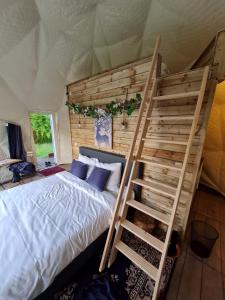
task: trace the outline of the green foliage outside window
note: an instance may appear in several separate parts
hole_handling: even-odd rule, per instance
[[[35,144],[42,144],[51,143],[52,141],[51,129],[50,120],[50,116],[47,114],[41,114],[34,113],[30,114],[31,123],[33,131],[34,140]]]

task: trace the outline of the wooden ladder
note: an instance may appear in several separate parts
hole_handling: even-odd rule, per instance
[[[105,267],[106,262],[108,258],[108,268],[114,261],[119,250],[122,253],[154,280],[155,282],[154,290],[152,300],[157,299],[160,280],[173,228],[177,208],[181,192],[186,168],[193,140],[196,130],[205,93],[209,72],[209,67],[205,67],[202,78],[200,90],[192,92],[188,92],[158,96],[158,90],[159,78],[157,78],[157,74],[160,38],[157,38],[151,63],[149,72],[145,86],[143,99],[140,107],[136,126],[127,159],[125,168],[112,219],[102,257],[99,269],[100,273]],[[180,141],[161,139],[155,139],[147,137],[148,128],[151,121],[155,119],[160,120],[182,120],[184,116],[169,116],[155,117],[151,116],[154,102],[172,99],[189,98],[189,97],[196,98],[194,113],[186,117],[192,122],[189,136],[187,141]],[[182,165],[182,167],[178,167],[156,162],[150,158],[142,157],[142,152],[146,141],[150,142],[152,141],[160,143],[185,145],[186,149]],[[163,242],[126,219],[129,206],[137,210],[142,212],[167,225],[167,230],[165,240]],[[132,192],[134,184],[139,185],[148,189],[153,192],[173,200],[172,210],[170,216],[164,213],[156,210],[140,202],[131,199]],[[163,167],[179,172],[179,179],[176,187],[151,180],[144,180],[137,178],[138,165],[140,162],[146,164],[153,164],[154,166]],[[161,253],[160,263],[157,268],[121,241],[121,236],[124,228],[156,249]],[[129,166],[133,162],[128,183],[128,188],[123,201],[122,196],[129,172]],[[144,117],[144,123],[142,129],[140,129],[140,123]],[[119,218],[119,211],[122,203],[122,213]],[[134,149],[137,145],[137,151],[134,158]],[[115,229],[116,227],[116,232],[113,243],[112,242]],[[146,115],[143,117],[144,110],[146,110]],[[140,138],[137,140],[138,134]]]

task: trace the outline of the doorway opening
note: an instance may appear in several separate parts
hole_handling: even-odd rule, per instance
[[[56,165],[55,161],[55,151],[53,130],[53,126],[52,115],[47,113],[30,113],[31,127],[32,127],[35,150],[35,154],[37,163],[37,169],[40,170]]]

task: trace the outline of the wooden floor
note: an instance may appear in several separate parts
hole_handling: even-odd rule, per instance
[[[197,192],[194,200],[192,209],[189,220],[189,225],[187,233],[187,236],[182,254],[178,260],[172,278],[167,296],[167,300],[220,300],[225,299],[225,200],[222,196],[214,194],[205,188],[201,188]],[[217,229],[219,233],[219,238],[215,245],[211,255],[208,259],[201,259],[192,252],[189,246],[190,236],[190,223],[192,219],[204,220],[206,221]]]
[[[0,184],[0,191],[7,189],[9,189],[13,187],[27,183],[33,181],[43,178],[45,178],[44,176],[38,173],[35,174],[37,175],[22,178],[19,182],[15,183],[9,182],[2,184]],[[61,165],[59,166],[65,169],[65,170],[69,170],[70,166],[69,164],[63,164],[65,165]]]

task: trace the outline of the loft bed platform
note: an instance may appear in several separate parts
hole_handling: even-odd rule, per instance
[[[160,79],[159,96],[181,93],[191,93],[197,90],[200,86],[204,66],[209,63],[211,75],[207,84],[207,92],[204,99],[196,134],[185,174],[180,201],[177,212],[175,226],[177,230],[181,231],[183,236],[186,231],[188,218],[193,198],[199,181],[202,165],[202,154],[207,125],[216,86],[219,80],[222,80],[225,73],[222,57],[225,51],[222,47],[225,32],[221,31],[206,50],[204,55],[211,58],[206,60],[200,58],[192,65],[190,69],[179,73],[166,75],[162,74]],[[149,136],[154,137],[154,142],[146,143],[144,150],[144,155],[150,157],[152,161],[163,166],[149,165],[145,166],[144,175],[144,179],[149,179],[173,185],[177,182],[177,173],[166,168],[166,166],[174,165],[179,167],[184,151],[184,147],[181,143],[186,140],[188,129],[191,123],[189,116],[193,108],[194,98],[192,97],[175,99],[172,95],[171,99],[162,101],[154,105],[153,112],[153,118],[149,132]],[[150,65],[151,57],[136,61],[91,77],[71,83],[67,87],[68,102],[73,103],[78,103],[82,105],[96,105],[104,107],[105,105],[113,100],[124,100],[133,97],[137,93],[143,94],[144,86],[147,76],[147,71]],[[70,113],[70,120],[73,152],[73,156],[76,157],[80,146],[93,147],[94,143],[92,128],[93,128],[93,119],[85,117]],[[126,131],[119,125],[123,122],[123,117],[117,116],[113,118],[113,152],[127,155],[129,145],[137,118],[136,111],[131,117],[127,118],[128,125]],[[152,207],[169,214],[171,209],[171,202],[166,198],[150,192],[145,188],[142,189],[142,201]],[[157,143],[157,139],[162,135],[169,140],[179,140],[180,144],[169,145]],[[79,121],[81,128],[76,127]],[[163,115],[164,120],[160,120]]]

